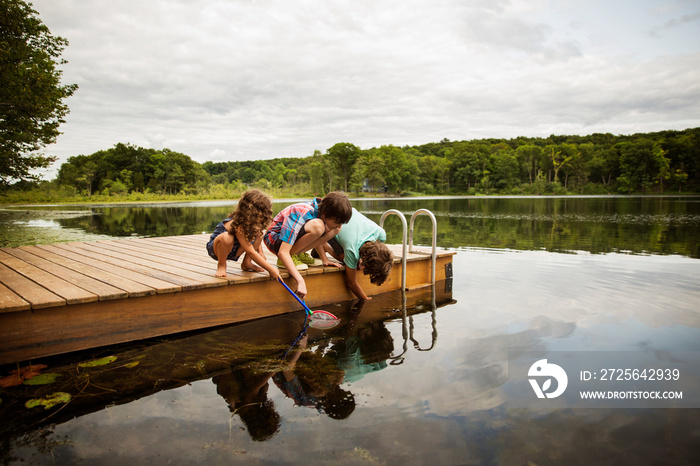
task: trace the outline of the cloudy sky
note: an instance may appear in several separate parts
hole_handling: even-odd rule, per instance
[[[59,140],[46,151],[61,158],[108,149],[119,142],[186,153],[198,162],[303,157],[345,141],[365,149],[390,144],[402,146],[449,140],[602,133],[627,134],[700,126],[700,0],[201,0],[33,0],[33,6],[52,33],[70,40],[63,56],[64,83],[78,83],[79,89],[67,102],[71,110]]]

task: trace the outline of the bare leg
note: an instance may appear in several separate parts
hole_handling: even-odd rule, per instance
[[[291,254],[298,254],[309,251],[327,242],[331,238],[337,234],[338,230],[330,230],[326,232],[325,223],[320,219],[313,219],[306,222],[305,227],[304,227],[307,233],[296,241],[292,246],[291,250]]]
[[[341,262],[343,262],[344,258],[344,254],[343,253],[339,254],[337,254],[333,248],[328,243],[324,243],[323,247],[326,253],[330,254],[333,258]]]
[[[243,254],[243,260],[241,266],[242,270],[246,271],[263,272],[266,270],[259,266],[254,263],[247,254]],[[262,250],[262,234],[253,244],[254,249],[264,257],[264,254]]]
[[[219,277],[226,277],[227,264],[226,263],[228,255],[232,250],[234,241],[233,236],[227,233],[222,233],[214,239],[213,248],[214,252],[218,258],[216,276]]]

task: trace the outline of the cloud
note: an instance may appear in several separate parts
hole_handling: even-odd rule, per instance
[[[108,148],[119,142],[157,148],[167,147],[198,160],[247,160],[289,156],[304,157],[344,140],[365,148],[388,144],[405,145],[486,137],[547,136],[555,129],[584,135],[590,132],[642,132],[698,126],[700,40],[680,46],[669,37],[652,38],[646,33],[657,23],[675,18],[678,26],[694,19],[694,12],[677,9],[652,17],[647,12],[660,1],[647,0],[643,9],[629,3],[630,20],[620,11],[600,16],[599,4],[564,4],[547,0],[462,2],[454,0],[357,1],[349,2],[311,0],[219,1],[63,1],[35,0],[34,7],[53,33],[71,41],[63,56],[70,62],[63,66],[65,82],[80,84],[77,93],[67,101],[71,111],[57,144],[48,149],[63,159]],[[615,23],[615,35],[600,25],[607,20]]]
[[[661,31],[673,29],[684,25],[696,22],[700,20],[700,12],[695,13],[682,15],[680,18],[672,18],[666,21],[663,25],[655,27],[648,32],[652,36],[657,36]]]

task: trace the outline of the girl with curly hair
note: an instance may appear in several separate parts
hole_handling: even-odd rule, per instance
[[[242,270],[261,272],[266,270],[272,279],[279,279],[280,275],[278,269],[267,262],[262,249],[262,240],[264,231],[271,222],[273,213],[271,198],[263,192],[254,189],[245,192],[240,199],[234,211],[217,225],[206,246],[209,256],[218,262],[216,276],[225,278],[227,270],[227,260],[237,261],[240,256],[245,255],[241,265]],[[258,263],[258,267],[252,262]]]

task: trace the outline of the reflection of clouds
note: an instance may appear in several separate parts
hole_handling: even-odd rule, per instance
[[[697,304],[700,297],[700,264],[697,260],[673,256],[635,256],[618,254],[598,255],[576,255],[529,251],[491,253],[485,250],[460,251],[455,259],[455,300],[470,307],[469,326],[493,332],[494,326],[519,325],[536,316],[544,316],[556,321],[573,322],[579,327],[592,327],[601,323],[624,322],[633,318],[652,327],[671,325],[684,325],[696,328],[700,326],[700,315],[697,311]]]
[[[507,400],[508,353],[515,351],[565,351],[670,349],[683,350],[697,349],[700,315],[696,310],[700,288],[700,261],[672,256],[568,255],[539,252],[467,250],[458,252],[454,261],[455,276],[453,287],[457,304],[437,310],[438,350],[434,352],[413,352],[410,344],[405,365],[389,367],[385,374],[372,374],[373,380],[379,377],[386,378],[379,386],[380,396],[373,396],[367,405],[376,407],[396,404],[403,410],[416,414],[451,416],[498,408]],[[400,321],[389,324],[397,349],[403,340]],[[416,327],[426,333],[429,327],[429,315],[414,316]]]

